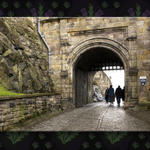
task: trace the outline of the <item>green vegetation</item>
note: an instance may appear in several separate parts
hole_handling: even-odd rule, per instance
[[[50,149],[52,146],[53,145],[49,142],[46,142],[45,145],[46,149]]]
[[[11,132],[13,133],[10,132],[6,134],[8,139],[9,139],[12,144],[15,144],[19,142],[27,136],[29,134],[26,132]]]
[[[53,3],[52,1],[52,8],[54,8],[54,9],[58,7],[60,5],[58,3],[54,1]]]
[[[40,135],[38,135],[41,140],[44,140],[46,138],[45,134],[41,133],[38,134]]]
[[[96,137],[93,133],[89,133],[88,137],[92,140]]]
[[[140,16],[141,16],[141,7],[137,2],[136,7],[136,8],[135,12],[137,17]]]
[[[145,145],[146,148],[149,149],[150,149],[150,142],[146,142]]]
[[[140,139],[141,140],[142,140],[146,137],[145,136],[143,133],[139,133],[138,136]]]
[[[78,133],[71,132],[73,133],[65,132],[59,132],[56,134],[58,138],[61,142],[62,144],[66,144],[70,142],[77,136],[78,136]]]
[[[102,8],[105,8],[103,9],[108,8],[109,5],[108,4],[106,1],[103,1],[102,4]]]
[[[90,147],[88,146],[90,146],[88,142],[84,142],[82,145],[83,149],[86,149]]]
[[[139,146],[137,142],[133,142],[135,143],[132,143],[132,147],[135,149],[137,149]]]
[[[64,4],[64,6],[67,10],[68,7],[69,9],[71,5],[70,4],[67,0]]]
[[[126,133],[113,132],[111,133],[105,133],[105,137],[108,139],[111,144],[114,144],[118,142],[128,134]]]
[[[119,8],[120,7],[120,3],[116,1],[116,3],[115,1],[113,5],[115,8]]]
[[[90,2],[88,10],[89,17],[95,16],[94,15],[94,8],[92,4]]]
[[[58,92],[48,93],[37,93],[29,94],[17,93],[9,91],[6,89],[1,85],[0,86],[0,101],[1,99],[4,100],[12,99],[13,97],[13,99],[20,98],[31,98],[41,96],[48,96],[59,95],[59,93]]]
[[[3,88],[1,84],[0,87],[0,96],[12,96],[25,95],[21,93],[17,93],[6,90],[4,87]]]
[[[100,142],[96,142],[95,145],[96,149],[100,149],[102,146]]]
[[[38,142],[33,142],[32,145],[33,149],[37,149],[39,146]]]

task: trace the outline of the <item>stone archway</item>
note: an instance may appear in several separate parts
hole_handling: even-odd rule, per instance
[[[71,49],[71,53],[68,60],[69,66],[71,66],[70,70],[73,77],[72,87],[73,97],[73,101],[76,107],[79,107],[84,105],[88,103],[87,99],[88,99],[88,76],[88,70],[80,69],[79,66],[77,70],[76,66],[80,59],[83,54],[89,52],[91,49],[94,54],[94,50],[98,48],[98,49],[102,49],[108,52],[108,51],[114,54],[114,56],[118,57],[122,63],[124,68],[125,74],[125,85],[127,88],[128,84],[127,80],[128,78],[129,65],[128,63],[129,57],[129,53],[127,48],[118,42],[111,39],[106,38],[97,36],[99,37],[93,37],[85,40],[77,44]],[[127,93],[126,91],[126,95],[127,97]]]

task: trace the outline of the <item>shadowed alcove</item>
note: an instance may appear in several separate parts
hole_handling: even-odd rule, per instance
[[[122,61],[120,57],[116,53],[109,49],[101,47],[96,47],[98,48],[92,48],[82,53],[78,58],[74,64],[74,77],[75,99],[75,103],[76,107],[80,107],[88,103],[89,103],[88,98],[89,84],[92,84],[88,82],[90,77],[92,79],[97,71],[112,70],[124,70],[124,66]]]

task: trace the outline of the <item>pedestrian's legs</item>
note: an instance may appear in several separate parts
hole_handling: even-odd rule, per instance
[[[108,95],[106,98],[106,103],[108,103]]]
[[[114,97],[111,97],[111,104],[114,105]]]
[[[120,97],[117,97],[117,101],[119,107],[120,105]]]

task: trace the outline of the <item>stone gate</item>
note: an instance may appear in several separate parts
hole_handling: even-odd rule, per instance
[[[149,92],[150,84],[150,27],[149,29],[150,22],[150,18],[123,18],[119,17],[111,18],[95,18],[85,17],[83,18],[41,18],[40,26],[41,30],[44,35],[47,42],[51,49],[52,54],[51,59],[51,68],[53,71],[52,75],[51,75],[55,85],[56,90],[61,92],[63,99],[73,100],[73,103],[78,107],[88,103],[89,102],[88,91],[88,79],[93,77],[95,73],[92,73],[110,64],[116,66],[120,66],[120,68],[124,69],[125,75],[125,97],[126,104],[134,104],[140,101],[150,101],[150,90]],[[145,86],[141,86],[141,85],[139,80],[140,76],[146,76],[147,80]]]

